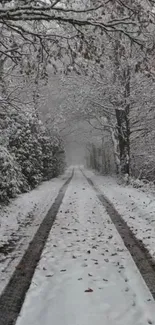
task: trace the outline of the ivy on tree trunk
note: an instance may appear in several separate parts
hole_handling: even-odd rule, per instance
[[[129,130],[129,122],[128,115],[126,110],[121,110],[117,109],[115,110],[116,114],[117,123],[118,131],[119,144],[120,154],[121,172],[124,174],[129,174],[130,170],[130,146],[129,135],[130,137]]]

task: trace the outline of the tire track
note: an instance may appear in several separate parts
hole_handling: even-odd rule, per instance
[[[55,220],[56,216],[65,194],[68,186],[74,174],[74,169],[71,175],[61,188],[53,204],[42,222],[39,227],[33,239],[30,243],[29,246],[13,274],[8,284],[0,297],[0,325],[14,325],[16,321],[20,311],[25,298],[26,293],[29,288],[36,267],[39,261],[44,247],[50,231]]]
[[[91,179],[86,176],[82,170],[81,169],[82,175],[86,178],[88,182],[93,188],[97,194],[97,196],[101,203],[102,203],[120,235],[126,247],[130,253],[142,276],[152,295],[155,301],[155,263],[146,247],[144,246],[143,242],[137,239],[127,224],[122,217],[115,208],[111,201],[97,188]]]

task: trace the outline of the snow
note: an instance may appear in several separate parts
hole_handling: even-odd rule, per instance
[[[137,238],[143,242],[145,246],[149,251],[152,257],[155,258],[155,196],[148,192],[144,192],[139,189],[136,189],[131,186],[119,185],[116,179],[112,178],[113,177],[95,175],[92,171],[85,171],[86,175],[91,178],[100,191],[113,203],[116,209],[121,215],[133,232]]]
[[[155,323],[155,304],[149,291],[131,257],[110,218],[97,198],[96,193],[83,176],[80,171],[76,170],[74,177],[69,186],[59,210],[55,223],[51,231],[46,245],[43,251],[40,262],[37,267],[16,325],[40,325],[44,324],[49,325],[53,324],[60,325],[95,325],[93,324],[101,325],[129,325],[134,324],[139,325]]]
[[[0,252],[0,293],[3,290],[10,277],[20,260],[37,230],[40,224],[46,215],[49,209],[53,203],[61,187],[66,179],[70,175],[71,171],[69,169],[65,172],[67,173],[61,177],[50,181],[44,182],[34,190],[24,194],[20,195],[15,199],[7,206],[2,206],[0,210],[0,247],[8,247],[8,251],[4,254]]]

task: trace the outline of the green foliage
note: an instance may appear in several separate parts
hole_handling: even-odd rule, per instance
[[[41,135],[40,140],[42,146],[42,150],[43,170],[43,176],[44,180],[48,180],[53,177],[56,177],[64,171],[65,163],[65,153],[63,143],[59,136],[48,131],[43,127],[42,126],[42,131]]]
[[[38,118],[36,114],[35,110],[28,108],[25,110],[3,108],[3,110],[0,115],[0,184],[0,202],[4,202],[20,193],[34,188],[43,180],[48,180],[60,174],[63,170],[65,157],[62,142],[58,136],[48,132]]]
[[[14,127],[11,132],[9,138],[9,144],[8,146],[11,152],[11,153],[15,154],[16,159],[21,168],[23,174],[27,180],[31,188],[33,188],[39,184],[42,179],[42,172],[43,168],[42,159],[42,148],[38,138],[39,130],[39,121],[36,116],[35,113],[27,112],[27,114],[15,113],[17,114],[11,117],[14,119]]]
[[[7,202],[9,198],[13,198],[18,194],[26,191],[29,189],[28,184],[25,177],[22,174],[20,166],[18,165],[16,160],[14,156],[9,153],[9,152],[4,146],[0,145],[0,201],[5,202]]]

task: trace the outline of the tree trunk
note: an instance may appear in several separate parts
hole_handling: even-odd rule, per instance
[[[126,110],[122,110],[116,109],[116,115],[118,131],[119,144],[120,154],[120,158],[121,172],[124,174],[129,174],[130,170],[130,161],[129,163],[130,151],[129,132],[129,128],[128,121],[129,121],[128,117],[126,113]]]
[[[7,92],[7,87],[4,77],[4,66],[6,59],[6,58],[4,59],[0,58],[0,91],[3,97],[4,96],[5,96]]]
[[[116,39],[115,43],[114,52],[114,63],[115,69],[114,78],[113,80],[115,84],[120,83],[121,86],[124,90],[122,103],[121,104],[122,108],[117,108],[115,109],[116,115],[117,124],[118,136],[119,145],[120,157],[120,169],[123,174],[130,174],[130,123],[129,121],[130,105],[129,101],[130,97],[130,66],[126,64],[126,67],[121,69],[121,57],[125,50],[124,46],[120,43],[121,36],[120,34],[120,39]],[[119,103],[118,102],[118,107],[119,107]]]
[[[110,128],[112,143],[113,143],[114,157],[116,169],[116,174],[120,174],[121,170],[120,162],[119,147],[118,131],[118,130],[115,129],[117,128],[113,129],[115,128]]]
[[[120,152],[120,154],[121,172],[124,174],[130,174],[130,124],[129,120],[130,106],[129,100],[130,94],[130,68],[128,65],[127,67],[124,71],[123,77],[125,86],[124,95],[124,109],[116,109],[116,115],[118,130]]]

